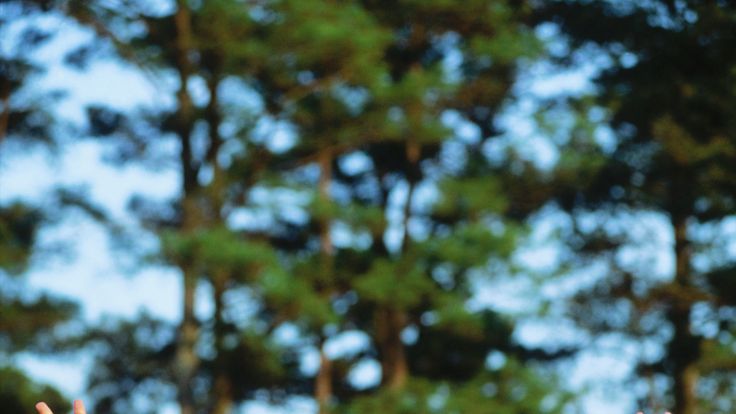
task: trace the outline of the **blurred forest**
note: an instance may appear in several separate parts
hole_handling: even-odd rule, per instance
[[[0,204],[0,411],[5,414],[32,413],[35,401],[46,400],[59,414],[69,409],[71,397],[28,376],[16,363],[18,355],[87,355],[94,361],[86,381],[90,413],[157,413],[171,404],[183,414],[239,412],[245,402],[262,399],[278,406],[297,398],[309,399],[320,414],[479,413],[580,413],[579,397],[566,384],[565,364],[601,338],[637,350],[620,356],[634,366],[626,385],[637,407],[680,414],[733,413],[736,409],[736,106],[736,3],[722,0],[455,0],[5,0],[0,3],[0,166],[29,150],[55,153],[80,140],[98,142],[111,165],[175,170],[179,181],[174,197],[163,202],[132,194],[127,206],[136,224],[118,222],[90,194],[60,185],[40,203],[3,198]],[[72,211],[82,212],[107,232],[121,255],[132,257],[136,271],[152,267],[174,268],[182,282],[181,319],[175,323],[141,313],[140,318],[84,322],[76,299],[31,291],[23,283],[29,267],[49,253],[38,250],[37,235]],[[41,24],[18,24],[50,15],[95,35],[71,48],[64,62],[80,72],[96,61],[115,61],[139,70],[172,105],[143,105],[133,110],[91,104],[81,125],[54,115],[64,92],[39,88],[36,80],[47,68],[33,54],[59,34]],[[476,301],[479,290],[502,278],[525,279],[536,289],[528,313],[572,324],[578,334],[542,344],[525,343],[516,333],[519,316]],[[589,89],[537,95],[520,86],[528,74],[574,72],[588,67]],[[539,267],[519,257],[543,225],[555,251],[551,265]],[[195,292],[207,285],[213,312],[207,319],[197,314]],[[531,145],[513,122],[523,117],[546,144]],[[380,373],[377,381],[365,383],[355,373],[372,364]],[[364,338],[365,347],[334,346],[348,336]],[[304,368],[309,353],[316,369]],[[154,248],[140,241],[154,235]]]

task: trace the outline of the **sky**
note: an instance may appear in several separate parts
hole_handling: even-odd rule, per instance
[[[80,214],[73,214],[40,234],[39,245],[51,248],[59,244],[67,245],[67,252],[36,261],[27,275],[28,289],[65,296],[81,302],[84,320],[92,323],[108,317],[132,317],[143,312],[171,321],[179,320],[182,287],[179,276],[174,270],[161,267],[147,267],[142,270],[125,266],[125,254],[114,249],[103,229]],[[135,225],[126,208],[130,196],[137,193],[153,198],[165,199],[178,191],[179,176],[171,170],[150,171],[138,166],[114,167],[105,162],[101,145],[92,141],[81,141],[62,147],[60,153],[53,155],[42,149],[16,151],[10,156],[0,157],[0,204],[15,199],[41,200],[58,185],[84,188],[90,196],[121,222]],[[152,81],[133,68],[111,60],[98,61],[82,72],[66,67],[62,62],[65,50],[92,35],[66,22],[51,17],[34,23],[62,29],[62,34],[38,51],[34,57],[51,69],[34,85],[39,89],[62,89],[68,93],[57,109],[59,116],[73,123],[84,124],[84,107],[88,104],[106,104],[123,109],[131,109],[139,105],[158,107],[172,105],[171,96],[154,87]],[[561,366],[572,389],[586,390],[583,400],[584,412],[630,413],[632,400],[618,382],[629,374],[636,348],[624,346],[613,337],[602,339],[593,350],[584,352],[575,361]],[[39,380],[50,382],[70,396],[84,396],[84,372],[95,367],[83,356],[76,359],[40,358],[23,354],[18,361],[22,368]],[[552,146],[537,134],[526,118],[534,104],[523,99],[500,122],[511,131],[507,144],[514,140],[525,140],[530,157],[536,157],[539,164],[551,166],[556,158]],[[562,90],[583,91],[591,87],[587,79],[595,70],[595,63],[574,72],[550,76],[543,68],[520,83],[516,92],[521,96],[549,96]],[[493,305],[496,309],[523,315],[535,288],[520,279],[501,280],[500,286],[481,286],[473,306]],[[528,344],[543,344],[552,337],[579,336],[573,325],[536,318],[526,318],[520,324],[515,336]],[[541,221],[529,248],[522,255],[521,260],[543,269],[555,261],[555,246],[549,243],[550,224]],[[356,371],[356,380],[369,383],[377,377],[377,368],[369,364]],[[345,336],[334,344],[332,352],[339,353],[342,347],[360,346],[360,335]],[[198,292],[197,308],[201,315],[209,314],[212,308],[205,288]],[[309,412],[314,405],[308,400],[298,400],[284,412]],[[244,414],[263,414],[276,412],[258,404],[244,406]],[[559,287],[547,288],[545,295],[551,297],[560,294]],[[458,134],[473,134],[459,125],[456,130]],[[163,413],[175,413],[174,407],[165,407]],[[660,266],[666,272],[667,258]],[[141,243],[156,243],[144,238]]]

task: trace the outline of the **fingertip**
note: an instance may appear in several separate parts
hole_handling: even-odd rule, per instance
[[[45,402],[38,402],[35,406],[36,410],[41,414],[52,414],[51,410]]]
[[[74,400],[73,404],[74,414],[85,414],[86,412],[84,405],[82,401],[83,400]]]

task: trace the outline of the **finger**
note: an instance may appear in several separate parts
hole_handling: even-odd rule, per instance
[[[83,402],[80,400],[75,400],[73,404],[73,409],[74,407],[73,413],[76,414],[86,414],[86,411]]]
[[[43,402],[38,402],[35,406],[39,414],[53,414],[47,404]]]

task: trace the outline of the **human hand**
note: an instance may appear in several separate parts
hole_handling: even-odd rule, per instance
[[[81,400],[75,400],[73,404],[73,414],[86,414],[86,411],[84,405]],[[46,403],[42,402],[38,402],[35,406],[39,414],[53,414],[53,413]]]

